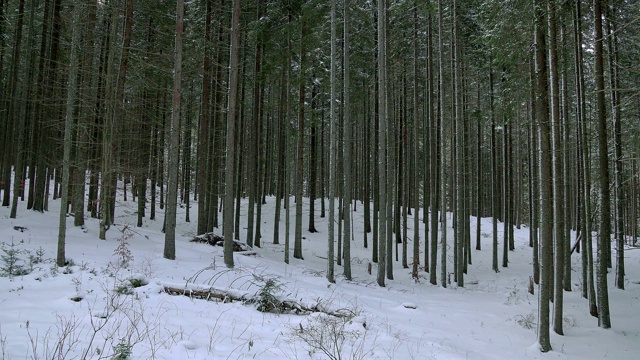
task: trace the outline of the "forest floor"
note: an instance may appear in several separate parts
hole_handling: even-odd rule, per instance
[[[9,208],[0,207],[0,270],[5,276],[0,278],[0,359],[400,359],[637,359],[640,352],[640,249],[625,248],[626,291],[613,288],[614,272],[608,275],[612,329],[598,328],[597,319],[589,315],[587,300],[582,298],[580,254],[572,254],[572,291],[564,294],[564,337],[552,333],[552,352],[541,354],[536,343],[538,296],[529,294],[532,255],[527,228],[515,229],[515,251],[509,251],[509,267],[492,272],[491,219],[481,219],[482,251],[473,250],[464,287],[431,285],[423,268],[417,282],[399,260],[393,263],[394,280],[387,280],[386,287],[376,285],[377,264],[372,264],[373,274],[367,273],[371,258],[371,233],[367,250],[363,245],[363,213],[361,203],[352,214],[354,225],[351,245],[353,280],[346,280],[336,265],[336,284],[327,282],[327,218],[316,217],[317,233],[307,233],[308,199],[304,202],[303,239],[303,259],[293,259],[294,210],[291,200],[291,264],[284,263],[285,212],[280,220],[281,245],[273,245],[274,199],[269,197],[263,207],[262,248],[254,248],[255,254],[235,253],[235,269],[225,268],[221,248],[189,241],[196,235],[196,222],[185,223],[185,207],[179,208],[175,261],[163,259],[163,210],[158,211],[156,221],[145,219],[143,227],[135,227],[137,204],[118,195],[115,225],[108,231],[106,242],[98,239],[98,220],[88,218],[84,229],[73,227],[73,218],[68,216],[66,254],[70,264],[62,269],[55,266],[60,201],[49,201],[50,212],[40,213],[27,210],[21,201],[17,219],[9,219]],[[203,300],[201,296],[173,295],[164,291],[166,287],[204,291],[219,291],[235,298],[252,298],[258,302]],[[258,312],[258,306],[285,299],[321,312],[280,313]],[[450,229],[447,261],[449,273],[453,273],[453,236]],[[412,265],[413,216],[409,216],[408,263]],[[246,237],[246,201],[242,202],[240,240]],[[191,204],[191,219],[197,218],[197,204]],[[420,249],[424,252],[424,231],[422,227]],[[472,217],[471,233],[475,235],[476,219]],[[316,215],[320,214],[320,202],[316,200]],[[342,318],[325,312],[349,315]]]

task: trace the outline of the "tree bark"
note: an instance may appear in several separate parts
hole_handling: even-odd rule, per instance
[[[74,109],[77,97],[78,83],[77,85],[80,50],[80,39],[81,15],[84,14],[84,5],[80,2],[74,8],[72,20],[72,38],[71,45],[69,82],[67,88],[67,98],[64,137],[64,149],[62,175],[62,194],[60,207],[59,226],[57,249],[56,265],[60,267],[64,266],[66,261],[65,254],[66,230],[66,220],[68,207],[70,171],[71,168],[72,134],[74,130]]]
[[[535,22],[536,85],[537,94],[536,105],[539,135],[540,169],[541,226],[540,230],[541,254],[541,275],[539,287],[539,308],[538,331],[538,342],[541,352],[547,352],[552,350],[550,341],[549,326],[549,303],[552,289],[550,287],[552,254],[553,250],[553,219],[552,186],[552,157],[550,139],[550,122],[549,118],[547,62],[545,58],[547,51],[545,28],[545,12],[541,0],[534,0]]]
[[[350,59],[349,55],[350,31],[350,27],[349,0],[344,0],[344,11],[343,74],[343,127],[344,131],[343,146],[343,172],[344,176],[343,195],[344,202],[343,211],[343,229],[344,233],[343,248],[343,255],[344,259],[343,270],[344,277],[348,280],[352,280],[351,267],[351,211],[352,189],[352,144],[353,140],[351,119],[350,114],[351,109],[350,94]]]
[[[224,235],[224,259],[225,265],[229,268],[234,268],[233,249],[234,211],[234,190],[236,141],[235,134],[236,112],[237,103],[238,85],[239,59],[240,21],[241,7],[240,0],[233,0],[231,31],[231,40],[229,70],[229,85],[228,94],[226,148],[225,176],[224,221],[223,231]]]
[[[379,199],[379,204],[380,213],[378,221],[379,234],[378,245],[378,263],[377,282],[379,286],[384,287],[385,283],[387,255],[387,164],[387,126],[388,122],[387,111],[387,91],[386,56],[386,0],[379,0],[377,8],[378,72],[378,114],[379,132],[378,155]]]
[[[179,139],[180,129],[181,96],[182,68],[182,55],[184,24],[184,0],[176,0],[176,29],[174,57],[173,95],[172,100],[172,112],[170,128],[170,142],[168,162],[168,171],[167,196],[165,218],[165,238],[164,251],[163,255],[165,259],[175,260],[175,236],[178,180],[178,171],[180,159]]]
[[[553,171],[553,208],[554,230],[554,268],[555,272],[554,283],[554,312],[553,329],[558,335],[563,335],[563,296],[564,286],[563,282],[565,250],[565,243],[569,239],[565,239],[564,222],[564,193],[563,182],[564,178],[562,156],[562,149],[560,107],[559,80],[557,45],[556,10],[555,1],[548,1],[547,6],[547,19],[549,40],[548,45],[549,72],[550,76],[551,121],[552,133],[551,147]]]
[[[606,329],[611,327],[609,308],[607,277],[607,272],[610,262],[611,218],[608,153],[604,75],[603,61],[604,62],[602,19],[602,7],[601,0],[594,0],[595,59],[596,108],[598,143],[598,165],[600,212],[600,229],[598,239],[597,293],[599,326]]]

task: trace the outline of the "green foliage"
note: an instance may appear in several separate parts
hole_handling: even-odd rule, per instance
[[[44,250],[41,246],[36,250],[35,254],[29,254],[29,262],[30,266],[34,266],[33,265],[42,263],[44,261],[43,258],[44,254]]]
[[[123,283],[119,285],[114,289],[117,294],[124,295],[131,295],[134,293],[133,292],[131,284],[127,283]]]
[[[249,302],[253,302],[257,304],[257,310],[261,312],[273,312],[280,313],[282,310],[282,302],[276,295],[282,291],[282,285],[272,278],[265,278],[254,275],[256,279],[264,283],[264,284],[256,294],[256,296]]]
[[[132,351],[132,346],[127,342],[125,338],[121,338],[118,344],[113,348],[114,352],[114,353],[111,359],[114,360],[127,360],[131,359]]]
[[[1,263],[0,266],[0,276],[5,277],[21,276],[29,273],[30,269],[25,266],[25,261],[19,256],[26,251],[17,248],[15,243],[7,244],[3,242],[0,246],[1,253],[0,256]]]
[[[136,278],[131,278],[130,280],[129,278],[129,282],[131,286],[131,287],[136,288],[141,287],[147,285],[147,283],[144,279]]]

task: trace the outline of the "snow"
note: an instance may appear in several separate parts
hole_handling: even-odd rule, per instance
[[[0,359],[111,359],[122,345],[131,345],[131,359],[329,359],[323,350],[309,347],[315,339],[339,338],[341,345],[324,349],[330,353],[340,352],[347,359],[637,359],[640,348],[640,250],[629,248],[626,254],[627,290],[613,289],[613,272],[609,275],[612,330],[599,329],[596,318],[589,316],[587,301],[580,296],[581,283],[579,254],[573,254],[572,292],[565,292],[564,337],[552,333],[552,352],[542,354],[536,341],[537,295],[528,294],[532,250],[528,247],[527,229],[515,230],[516,250],[510,253],[509,268],[501,268],[498,274],[491,270],[491,219],[482,219],[482,251],[474,250],[464,288],[431,286],[424,271],[418,281],[411,278],[411,269],[403,269],[400,262],[394,262],[394,280],[388,280],[386,288],[377,287],[375,265],[371,276],[367,272],[371,250],[363,248],[362,206],[353,214],[355,239],[351,242],[353,281],[340,276],[342,268],[336,265],[336,284],[326,281],[326,218],[315,218],[319,233],[303,233],[303,260],[292,259],[290,264],[283,263],[284,245],[272,245],[274,199],[269,198],[263,207],[262,248],[254,248],[256,256],[235,255],[235,269],[225,268],[221,248],[188,241],[195,236],[196,222],[184,223],[184,208],[179,207],[175,261],[163,259],[162,209],[156,221],[145,219],[143,228],[135,228],[137,204],[118,197],[116,224],[107,232],[107,241],[98,240],[98,220],[87,218],[86,229],[74,228],[71,216],[68,221],[66,253],[73,263],[60,269],[54,266],[60,200],[49,201],[50,212],[40,213],[26,210],[21,201],[17,219],[9,219],[9,208],[0,208],[0,241],[7,250],[13,242],[25,267],[33,271],[26,275],[0,278]],[[216,289],[237,297],[253,297],[270,278],[280,290],[274,295],[307,306],[354,315],[345,319],[324,314],[260,313],[254,303],[210,301],[164,293],[164,286],[195,290]],[[133,257],[125,268],[115,252],[125,224],[130,228],[129,248]],[[243,200],[241,240],[246,236],[246,204]],[[29,263],[29,255],[34,256],[43,249],[42,262]],[[305,198],[303,230],[308,219],[308,204]],[[284,234],[285,220],[282,216],[280,234]],[[448,264],[454,264],[450,248]],[[475,217],[470,231],[475,235]],[[315,203],[319,215],[320,200]],[[27,227],[21,232],[15,226]],[[198,211],[194,203],[192,215]]]

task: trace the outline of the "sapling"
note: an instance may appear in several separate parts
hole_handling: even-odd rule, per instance
[[[2,262],[2,266],[0,268],[0,276],[7,276],[11,278],[14,276],[25,275],[29,272],[20,264],[22,260],[19,258],[19,254],[23,251],[15,247],[17,246],[13,242],[7,247],[3,242],[1,247],[2,253],[0,256]]]
[[[127,224],[120,231],[121,235],[118,241],[119,243],[113,254],[117,256],[119,261],[118,265],[123,268],[127,268],[134,258],[130,250],[128,241],[133,235]]]

